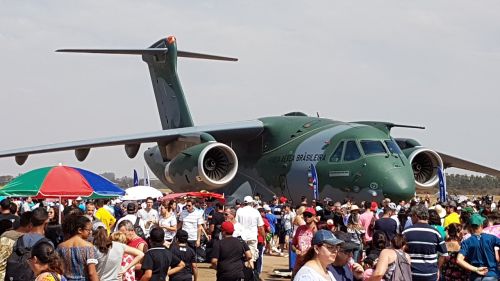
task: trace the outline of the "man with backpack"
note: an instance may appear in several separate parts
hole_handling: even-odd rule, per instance
[[[31,222],[31,230],[27,233],[19,237],[14,245],[12,253],[7,260],[5,280],[16,281],[30,281],[35,279],[34,273],[29,269],[28,260],[31,256],[31,248],[38,243],[44,241],[53,244],[45,236],[45,229],[48,223],[48,213],[43,207],[38,207],[32,211]]]
[[[27,233],[31,230],[31,218],[32,212],[28,211],[23,213],[20,217],[20,225],[17,229],[7,231],[2,234],[0,238],[0,280],[4,280],[5,276],[7,261],[8,257],[12,254],[13,248],[18,238]]]

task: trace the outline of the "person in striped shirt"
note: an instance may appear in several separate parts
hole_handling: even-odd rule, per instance
[[[448,255],[445,242],[441,238],[441,236],[437,230],[428,224],[429,213],[427,208],[422,203],[413,207],[411,211],[411,216],[413,225],[404,230],[402,234],[404,235],[407,241],[408,253],[411,257],[412,279],[414,281],[435,281],[439,279],[439,271],[444,261],[444,257]]]

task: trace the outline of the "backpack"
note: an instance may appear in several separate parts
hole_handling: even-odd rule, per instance
[[[24,244],[24,235],[19,237],[16,243],[13,248],[12,254],[8,257],[7,262],[5,276],[5,280],[12,281],[31,281],[35,279],[35,276],[33,272],[29,267],[28,260],[31,256],[31,247],[26,247]],[[47,238],[43,237],[35,243],[35,245],[42,242],[47,242],[53,244]]]
[[[135,222],[134,225],[134,230],[138,236],[144,239],[146,239],[146,235],[145,235],[144,231],[140,225],[140,219],[141,218],[137,217]]]
[[[391,275],[389,279],[385,280],[392,281],[401,281],[412,280],[411,266],[405,255],[402,251],[398,250],[395,250],[397,258],[396,259],[395,264],[395,268],[392,275]]]

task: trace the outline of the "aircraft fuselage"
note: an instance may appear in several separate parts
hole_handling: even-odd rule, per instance
[[[266,198],[275,194],[285,196],[297,202],[301,196],[313,197],[313,192],[308,183],[308,172],[312,164],[317,170],[319,191],[320,197],[329,197],[335,200],[341,200],[349,196],[357,200],[378,199],[387,196],[394,200],[411,198],[416,190],[411,165],[406,157],[399,149],[389,134],[375,127],[363,124],[341,122],[328,119],[303,116],[280,116],[258,119],[264,123],[265,130],[259,137],[249,140],[240,140],[235,136],[234,140],[229,139],[219,140],[232,148],[238,157],[238,171],[236,177],[227,185],[214,190],[236,198],[258,192]],[[146,161],[156,176],[170,188],[177,192],[197,190],[204,188],[192,182],[168,182],[165,177],[165,167],[168,162],[162,159],[159,147],[154,147],[145,152]]]

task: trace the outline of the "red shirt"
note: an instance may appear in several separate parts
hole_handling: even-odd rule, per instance
[[[139,249],[139,245],[140,247],[144,243],[147,250],[147,242],[143,239],[140,237],[138,237],[134,239],[130,241],[129,241],[127,245],[134,248]],[[141,279],[143,274],[141,270],[136,270],[135,273],[135,278],[136,280],[140,280]]]
[[[263,221],[264,221],[264,225],[265,233],[267,234],[270,230],[270,225],[268,221],[265,217],[262,217]],[[258,231],[258,243],[259,243],[263,244],[265,240],[265,237],[262,237]]]
[[[293,244],[296,248],[302,252],[304,252],[308,250],[311,246],[313,236],[316,231],[316,229],[315,228],[311,229],[306,225],[302,225],[297,228],[295,235],[293,239]]]

